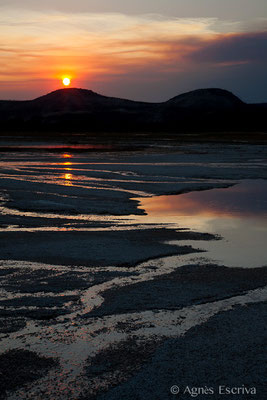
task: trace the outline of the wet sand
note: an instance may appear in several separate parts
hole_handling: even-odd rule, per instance
[[[262,324],[267,298],[267,267],[255,268],[256,264],[246,269],[212,262],[203,248],[206,242],[209,247],[224,240],[215,230],[211,232],[186,226],[186,219],[147,216],[141,200],[163,195],[230,187],[245,179],[267,179],[267,154],[265,145],[180,144],[166,141],[166,148],[146,144],[144,151],[137,142],[134,150],[81,153],[14,153],[5,151],[0,163],[1,199],[0,232],[0,314],[1,356],[14,360],[17,351],[29,350],[37,359],[55,360],[39,373],[32,373],[32,364],[15,386],[2,384],[6,399],[122,399],[167,399],[176,397],[169,392],[172,385],[179,384],[183,387],[187,385],[256,385],[258,391],[256,399],[264,399],[263,358],[264,329]],[[191,398],[187,393],[180,398]]]

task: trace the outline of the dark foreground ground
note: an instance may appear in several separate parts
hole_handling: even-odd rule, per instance
[[[101,356],[96,357],[96,362],[92,367],[87,369],[87,374],[107,373],[110,367],[118,370],[123,374],[129,365],[129,358],[133,361],[146,358],[146,362],[135,375],[124,383],[97,398],[102,400],[123,398],[131,400],[152,398],[157,400],[178,398],[187,399],[194,397],[201,399],[212,398],[216,399],[227,398],[266,399],[266,375],[267,371],[266,362],[266,326],[265,322],[267,315],[266,302],[244,308],[237,307],[230,311],[221,313],[213,317],[203,325],[192,328],[182,338],[166,340],[155,349],[151,345],[146,348],[131,345],[131,350],[126,350],[127,360],[126,362],[122,346],[120,354],[115,348],[107,351],[101,361]],[[257,394],[243,394],[243,387],[249,388]],[[211,389],[209,394],[200,394],[205,387]],[[176,390],[175,386],[179,387],[180,392],[176,395],[171,392]],[[232,389],[232,393],[227,393],[226,387]],[[240,388],[238,395],[236,388]]]
[[[134,149],[76,152],[70,147],[55,151],[3,150],[0,164],[1,200],[0,231],[0,328],[1,342],[0,365],[0,399],[99,400],[192,399],[266,399],[266,340],[267,266],[243,268],[211,262],[198,243],[217,243],[224,238],[201,230],[189,230],[176,221],[150,219],[139,206],[140,199],[162,195],[229,187],[245,179],[267,179],[266,145],[262,142],[251,144],[233,143],[182,143],[173,139],[154,141],[147,138],[133,142]],[[14,145],[14,141],[3,138],[2,146]]]

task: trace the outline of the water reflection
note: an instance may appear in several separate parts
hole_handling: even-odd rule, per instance
[[[65,186],[72,186],[72,183],[73,175],[69,173],[67,173],[63,175],[64,183]]]
[[[92,144],[49,144],[39,143],[37,144],[28,144],[12,145],[8,144],[0,147],[0,151],[25,151],[23,150],[30,151],[38,151],[43,150],[59,152],[64,152],[67,154],[68,151],[76,151],[105,150],[110,150],[115,149],[115,146],[110,145]]]
[[[183,216],[195,216],[218,217],[227,216],[232,218],[244,216],[267,215],[267,183],[262,180],[254,181],[249,180],[229,188],[224,188],[194,192],[180,195],[161,196],[157,197],[142,199],[140,202],[140,207],[145,209],[147,213],[151,216],[155,215],[160,216],[172,215]]]
[[[175,223],[179,226],[188,228],[195,231],[212,233],[221,235],[224,240],[207,242],[200,241],[196,242],[181,241],[176,244],[191,244],[194,248],[199,247],[207,251],[209,260],[229,266],[248,267],[260,267],[267,264],[267,255],[266,251],[267,235],[267,182],[263,180],[246,180],[239,184],[226,189],[216,189],[171,196],[162,196],[150,198],[139,199],[141,208],[146,210],[147,214],[146,221],[149,222],[157,220],[166,223]]]
[[[64,182],[64,186],[73,186],[72,181],[73,180],[73,176],[71,173],[67,172],[63,175]],[[67,171],[72,171],[72,168],[68,168],[74,164],[70,162],[65,162],[63,163],[58,163],[59,167],[60,165],[64,165],[65,166],[64,170]],[[65,159],[73,158],[72,157],[72,155],[68,153],[65,153],[61,156]]]

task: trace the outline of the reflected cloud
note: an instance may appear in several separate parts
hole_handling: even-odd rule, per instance
[[[157,197],[140,199],[140,208],[145,209],[149,216],[158,215],[194,216],[209,217],[207,218],[218,217],[235,217],[263,215],[267,216],[267,203],[262,201],[257,201],[257,199],[267,198],[267,186],[262,184],[262,182],[250,181],[225,189],[216,189],[204,191],[192,192],[185,194],[169,196],[161,196]]]

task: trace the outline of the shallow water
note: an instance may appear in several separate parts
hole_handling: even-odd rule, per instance
[[[157,219],[163,223],[175,223],[179,227],[184,227],[197,232],[205,232],[220,235],[223,240],[213,241],[190,241],[191,245],[207,251],[205,258],[201,257],[201,262],[213,262],[227,266],[234,267],[254,268],[267,265],[267,254],[266,250],[267,236],[267,182],[263,180],[245,180],[240,183],[229,188],[215,189],[171,196],[163,196],[144,199],[139,199],[141,208],[146,210],[147,214],[146,221],[155,223]],[[182,259],[190,262],[193,257],[189,255]],[[177,262],[173,256],[172,262]],[[183,244],[183,240],[176,243]],[[184,244],[189,244],[187,240]]]
[[[206,256],[210,261],[225,265],[250,268],[267,265],[265,246],[267,239],[267,184],[265,179],[235,180],[226,179],[226,174],[234,175],[238,171],[244,170],[246,175],[259,174],[259,169],[263,170],[266,163],[264,158],[252,158],[239,163],[231,156],[220,162],[214,158],[207,163],[206,157],[185,155],[180,154],[178,158],[171,155],[142,157],[136,156],[129,159],[120,153],[96,153],[81,155],[63,151],[56,155],[48,152],[37,155],[33,153],[6,153],[2,155],[0,165],[0,177],[3,188],[0,210],[5,219],[0,227],[0,232],[31,232],[54,231],[83,232],[95,230],[104,231],[146,229],[159,227],[184,228],[199,232],[207,232],[222,236],[222,241],[205,241],[184,243],[207,251]],[[188,193],[175,195],[160,195],[170,191],[178,192],[192,190]],[[133,210],[142,214],[146,211],[147,215],[132,214]],[[199,190],[211,187],[216,187],[210,190]]]
[[[35,232],[33,236],[39,238],[42,231],[73,231],[70,238],[74,239],[78,231],[103,230],[108,237],[110,231],[138,229],[138,236],[141,230],[164,227],[175,230],[182,229],[222,235],[222,240],[195,240],[174,242],[179,246],[186,245],[208,251],[198,253],[160,258],[143,262],[131,267],[118,265],[84,267],[73,265],[57,265],[25,261],[13,261],[14,254],[10,251],[10,260],[1,261],[1,268],[10,270],[10,283],[16,282],[20,290],[15,296],[10,292],[3,291],[2,296],[21,300],[23,309],[23,297],[35,297],[39,300],[48,296],[58,297],[73,294],[80,296],[80,302],[69,306],[69,313],[57,317],[50,322],[28,319],[24,328],[3,337],[2,345],[4,349],[25,347],[44,355],[60,357],[60,370],[52,371],[44,378],[10,395],[9,399],[39,398],[44,399],[77,399],[84,389],[88,390],[97,385],[105,387],[107,380],[92,382],[84,377],[84,367],[90,358],[99,351],[133,336],[141,340],[156,340],[183,335],[192,327],[206,322],[211,316],[235,306],[266,301],[266,288],[258,288],[262,283],[262,273],[251,290],[246,289],[245,283],[251,276],[248,270],[241,272],[244,277],[233,290],[221,288],[209,294],[209,280],[203,282],[202,298],[198,296],[199,275],[192,274],[195,280],[189,288],[182,284],[180,290],[194,294],[193,305],[174,304],[173,309],[164,309],[164,303],[149,309],[141,310],[137,307],[121,313],[116,309],[110,314],[94,317],[90,312],[105,306],[105,295],[110,289],[120,296],[120,289],[127,285],[127,297],[119,297],[119,304],[131,305],[130,293],[136,283],[144,286],[148,296],[152,293],[148,289],[155,281],[161,283],[164,296],[178,298],[175,294],[167,292],[163,276],[174,273],[179,267],[190,264],[223,264],[227,266],[256,267],[267,263],[265,252],[267,219],[266,180],[253,180],[263,176],[266,163],[262,147],[251,149],[252,157],[237,150],[222,150],[218,147],[207,155],[207,149],[203,149],[203,155],[198,145],[195,154],[183,154],[151,156],[146,155],[125,157],[120,154],[101,154],[79,155],[66,152],[59,154],[40,153],[38,157],[34,153],[5,154],[0,165],[0,178],[4,189],[2,193],[2,214],[5,222],[0,229],[1,235],[5,236],[5,232],[16,240],[19,232]],[[80,276],[89,284],[85,289],[66,289],[66,282]],[[39,289],[28,295],[22,289],[29,274]],[[42,291],[46,281],[57,285],[59,292]],[[108,215],[101,214],[101,202],[110,207],[106,210]],[[162,196],[161,193],[179,193],[189,191],[185,194]],[[90,198],[97,207],[92,212]],[[162,255],[160,239],[156,244]],[[119,327],[122,323],[127,326],[126,331]],[[134,206],[126,208],[130,200]],[[226,187],[223,189],[210,189],[213,187]],[[242,180],[249,176],[251,180]]]

